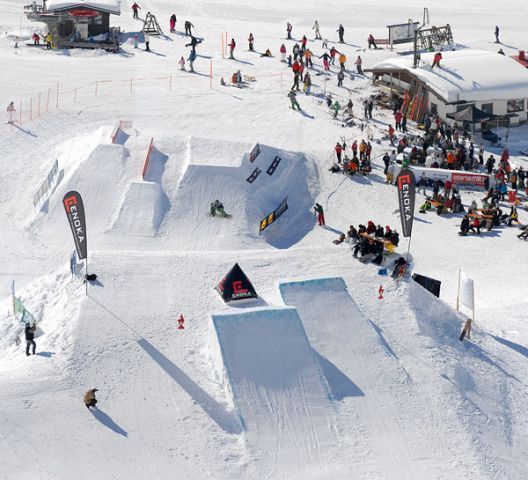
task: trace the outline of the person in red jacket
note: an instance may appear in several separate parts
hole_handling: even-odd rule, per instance
[[[280,48],[281,58],[281,62],[285,62],[286,60],[286,56],[287,50],[284,44],[282,44]]]
[[[336,54],[339,52],[334,48],[336,47],[332,47],[330,50],[330,64],[333,65],[335,64],[335,60]]]
[[[304,52],[306,49],[307,42],[307,38],[304,34],[301,40],[301,52]]]
[[[371,33],[368,38],[368,46],[370,50],[372,46],[376,49],[378,49],[377,45],[376,45],[374,36]]]
[[[395,122],[395,129],[398,130],[402,131],[401,121],[402,121],[403,116],[401,112],[399,111],[398,111],[394,114]]]
[[[133,12],[133,17],[134,19],[138,19],[138,10],[142,8],[136,3],[135,1],[134,3],[131,8],[132,8]]]
[[[34,41],[34,45],[40,45],[40,38],[39,34],[35,32],[32,37],[33,41]]]
[[[234,38],[232,38],[230,43],[228,45],[230,49],[230,59],[234,59],[234,55],[233,55],[236,44]]]
[[[442,56],[441,52],[437,52],[434,56],[434,58],[433,63],[431,68],[433,68],[436,66],[440,67],[440,61],[442,60]]]
[[[337,158],[337,163],[341,163],[343,149],[340,143],[338,142],[335,147],[335,150]]]
[[[395,131],[391,124],[388,129],[389,137],[391,145],[394,145],[394,137]]]
[[[468,230],[475,232],[475,230],[477,234],[481,234],[480,229],[481,226],[479,218],[476,217],[472,222]]]

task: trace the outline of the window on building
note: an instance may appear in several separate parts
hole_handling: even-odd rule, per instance
[[[513,100],[508,100],[507,103],[507,112],[510,113],[524,111],[524,99],[515,99]]]
[[[438,115],[438,105],[434,103],[431,103],[430,106],[430,110],[432,115]]]
[[[493,103],[485,103],[487,104],[482,104],[481,109],[483,111],[489,114],[493,114]]]

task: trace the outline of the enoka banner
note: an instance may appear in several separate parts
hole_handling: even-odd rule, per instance
[[[87,247],[86,228],[85,213],[82,199],[79,193],[75,191],[70,191],[63,197],[63,203],[72,232],[77,253],[79,259],[87,259]]]
[[[405,169],[398,174],[396,182],[398,190],[398,194],[400,213],[402,226],[403,237],[411,237],[415,204],[415,178],[414,174],[411,170]]]

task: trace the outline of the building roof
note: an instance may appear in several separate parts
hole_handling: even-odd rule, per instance
[[[485,101],[515,99],[528,97],[528,71],[512,58],[492,52],[466,49],[454,51],[442,51],[443,60],[440,62],[441,68],[431,68],[434,52],[422,54],[420,63],[416,70],[412,68],[413,60],[412,56],[408,56],[391,58],[377,64],[371,71],[377,73],[406,71],[424,83],[434,92],[447,103],[462,101]]]
[[[46,11],[50,13],[62,11],[77,8],[90,8],[99,11],[116,15],[120,15],[120,0],[48,0],[46,3]]]

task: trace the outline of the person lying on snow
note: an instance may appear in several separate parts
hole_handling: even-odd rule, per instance
[[[344,242],[346,238],[345,234],[340,234],[339,238],[332,241],[336,245],[338,245]]]

